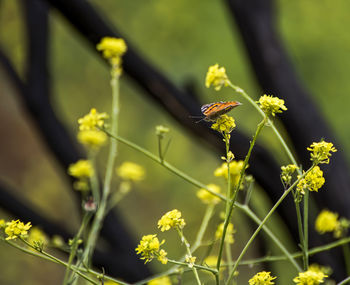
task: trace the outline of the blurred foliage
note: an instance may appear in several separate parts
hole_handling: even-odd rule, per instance
[[[261,95],[233,20],[223,1],[185,1],[135,0],[131,1],[119,0],[90,1],[126,38],[128,44],[133,46],[151,63],[180,87],[194,83],[202,102],[206,103],[222,100],[241,100],[228,89],[215,92],[204,87],[204,79],[208,66],[217,62],[225,67],[232,82],[240,86],[256,99]],[[347,78],[350,63],[350,35],[346,30],[350,21],[348,14],[350,2],[346,0],[330,1],[279,0],[276,4],[276,23],[297,73],[339,138],[341,145],[336,148],[345,149],[350,160],[350,129],[347,130],[350,82]],[[2,138],[0,152],[2,157],[0,177],[15,187],[18,195],[26,198],[43,212],[58,220],[70,221],[69,228],[76,228],[78,223],[76,202],[68,187],[67,180],[42,142],[37,130],[28,117],[3,71],[0,68],[0,107]],[[53,105],[59,117],[74,137],[77,129],[76,120],[95,106],[100,111],[109,112],[110,101],[109,74],[105,64],[58,12],[53,10],[50,19],[51,29],[50,55]],[[202,144],[180,128],[164,111],[147,99],[132,79],[123,76],[121,90],[121,135],[152,151],[157,152],[157,141],[154,130],[155,125],[162,124],[171,128],[171,143],[166,159],[181,169],[204,183],[217,183],[224,186],[221,180],[213,177],[212,172],[222,162]],[[196,233],[204,208],[195,196],[196,188],[173,176],[161,167],[125,146],[121,145],[117,165],[126,160],[134,161],[146,167],[147,177],[118,207],[136,241],[143,235],[156,232],[156,222],[166,211],[176,208],[182,211],[187,223],[185,231],[191,240]],[[26,33],[20,1],[4,0],[0,2],[0,46],[11,59],[23,79],[25,71]],[[17,284],[48,284],[35,278],[35,274],[25,282],[19,279],[25,263],[31,258],[1,245],[1,252],[12,258],[1,262],[0,284],[12,284],[10,280],[17,280]],[[260,118],[247,103],[233,112],[239,130],[251,136]],[[279,151],[279,145],[269,131],[264,131],[263,140],[268,148],[275,151],[277,160],[283,161],[283,155]],[[251,232],[246,232],[244,219],[237,219],[237,253],[241,241],[245,240]],[[262,212],[268,209],[269,199],[259,190],[253,198],[254,205],[263,205]],[[179,244],[176,235],[161,235],[170,244]],[[291,272],[279,278],[279,283],[283,283],[295,273]],[[169,246],[169,255],[176,257],[181,253]],[[103,171],[106,155],[104,150],[100,159],[100,166]],[[258,270],[254,268],[246,271],[242,269],[242,275],[251,275]],[[46,266],[43,275],[53,276]],[[73,212],[75,219],[62,219]],[[42,272],[43,261],[39,263],[38,272]],[[59,275],[63,269],[55,266]]]

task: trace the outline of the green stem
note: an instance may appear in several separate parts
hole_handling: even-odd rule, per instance
[[[224,244],[227,229],[232,214],[238,191],[239,191],[244,175],[246,169],[251,155],[252,150],[256,142],[258,136],[262,130],[266,122],[267,118],[265,116],[263,120],[263,121],[259,123],[255,134],[252,141],[251,141],[249,149],[247,154],[243,163],[242,169],[241,169],[239,181],[235,188],[232,198],[230,196],[229,199],[229,204],[228,213],[225,219],[221,241],[219,251],[217,264],[217,268],[218,272],[220,270],[220,266]]]
[[[202,222],[197,234],[195,241],[192,246],[191,248],[191,252],[193,252],[201,245],[203,238],[204,234],[206,230],[211,217],[212,217],[215,206],[214,204],[209,204],[206,209]]]
[[[302,247],[304,255],[304,269],[305,271],[308,270],[309,265],[308,242],[308,214],[309,196],[309,192],[308,189],[305,193],[303,201],[304,205],[304,211],[303,215],[304,221],[304,232],[303,247]]]
[[[264,225],[274,212],[276,209],[297,184],[300,180],[304,177],[312,170],[314,166],[312,166],[312,167],[296,180],[283,194],[271,209],[267,215],[265,217],[261,223],[250,238],[241,252],[231,272],[228,280],[226,284],[230,283],[234,275],[234,273],[240,261],[248,249],[250,245],[253,241]]]
[[[174,174],[196,187],[205,189],[213,195],[218,197],[224,201],[227,199],[222,195],[215,192],[210,189],[204,184],[189,176],[175,167],[165,161],[161,162],[158,157],[147,150],[121,137],[117,136],[112,136],[110,133],[106,132],[109,136],[113,138],[139,152],[143,154],[152,160],[158,163],[167,169]],[[298,271],[302,271],[301,270],[292,258],[289,257],[288,251],[274,234],[269,230],[267,226],[264,226],[263,229],[267,234],[276,244],[280,248],[283,253],[285,253],[288,258],[297,269],[298,267]],[[262,222],[248,207],[244,206],[237,202],[235,202],[235,207],[236,207],[248,215],[252,220],[258,224]]]
[[[342,285],[350,283],[350,276],[346,278],[337,284],[338,285]]]
[[[72,242],[72,245],[68,261],[68,265],[66,269],[64,278],[63,285],[69,284],[68,283],[69,279],[71,279],[74,277],[74,273],[71,278],[69,278],[71,269],[72,263],[76,255],[77,250],[79,245],[79,240],[81,237],[91,217],[91,214],[86,212],[84,215],[82,222],[77,234],[74,238]]]
[[[350,251],[349,244],[343,244],[342,248],[343,248],[344,259],[345,261],[346,271],[349,276],[350,276]]]
[[[96,245],[97,239],[102,226],[106,211],[108,199],[110,193],[111,187],[111,183],[114,169],[114,165],[115,159],[117,155],[117,141],[112,139],[110,142],[110,146],[105,177],[103,190],[101,202],[98,208],[94,219],[91,228],[83,255],[83,263],[89,263],[90,260]],[[112,88],[112,115],[111,134],[116,137],[118,133],[118,126],[119,104],[119,76],[116,72],[112,72],[111,86]]]
[[[193,257],[191,252],[190,245],[188,242],[181,229],[177,228],[176,228],[179,235],[181,239],[181,240],[185,245],[187,253],[187,256],[191,259]],[[196,281],[198,285],[202,285],[201,284],[198,273],[196,268],[193,263],[191,267],[195,277]],[[190,266],[188,262],[186,265],[189,266]]]
[[[301,215],[300,206],[299,202],[295,200],[295,196],[294,199],[294,201],[296,209],[297,220],[298,230],[300,242],[300,248],[302,249],[303,255],[303,267],[305,267],[306,261],[306,256],[304,248],[304,241],[303,224]]]

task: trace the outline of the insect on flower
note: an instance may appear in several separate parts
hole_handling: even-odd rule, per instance
[[[217,102],[203,105],[201,108],[201,111],[205,117],[204,116],[203,120],[208,121],[215,121],[217,118],[233,109],[233,108],[237,106],[242,105],[240,102],[236,101],[230,101],[226,102],[220,101],[221,102]]]

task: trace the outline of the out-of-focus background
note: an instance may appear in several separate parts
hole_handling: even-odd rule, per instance
[[[255,99],[262,95],[253,76],[241,39],[234,29],[234,24],[223,1],[189,1],[96,0],[90,1],[127,39],[140,53],[181,88],[193,83],[202,102],[207,103],[222,100],[242,100],[228,88],[218,92],[204,87],[204,79],[208,66],[217,63],[226,67],[227,73],[232,82],[241,87]],[[348,32],[350,3],[346,0],[330,1],[277,0],[276,5],[277,28],[298,74],[337,136],[346,155],[350,159],[349,99],[350,85],[348,74],[350,67],[350,36]],[[15,195],[33,203],[38,211],[75,231],[79,224],[79,213],[66,176],[60,169],[25,110],[5,71],[0,66],[0,179],[11,185]],[[94,107],[99,111],[110,112],[111,93],[109,86],[109,71],[101,59],[56,11],[50,11],[50,49],[53,104],[57,115],[74,138],[77,130],[77,119]],[[224,181],[213,176],[213,170],[221,164],[220,159],[185,131],[162,110],[146,98],[130,78],[123,76],[121,86],[121,100],[120,135],[153,152],[157,152],[157,139],[155,135],[155,126],[161,124],[169,127],[171,142],[166,159],[180,169],[204,183],[215,183],[224,187]],[[117,165],[126,160],[138,163],[146,168],[147,176],[118,206],[118,210],[136,241],[143,235],[157,232],[156,223],[163,213],[176,208],[181,210],[186,221],[185,233],[193,240],[206,207],[196,198],[196,189],[140,154],[121,144]],[[26,255],[0,242],[0,284],[60,284],[63,272],[62,267]],[[26,36],[22,16],[21,1],[1,0],[0,5],[0,47],[12,61],[20,75],[24,76],[24,65]],[[259,116],[247,103],[232,112],[237,124],[237,129],[251,136],[259,120]],[[246,221],[237,215],[235,227],[237,251],[250,233],[245,227]],[[275,151],[275,158],[283,163],[278,143],[267,130],[260,139],[268,149]],[[178,246],[169,246],[180,243],[174,233],[158,234],[167,240],[169,256],[176,258],[182,255]],[[262,213],[269,207],[268,198],[257,188],[252,203],[261,204]],[[240,271],[244,281],[259,269],[242,267]],[[287,284],[296,273],[287,271],[279,279],[279,284]],[[99,162],[102,173],[106,159],[106,151],[102,151]],[[166,268],[154,262],[150,265],[156,271]],[[214,231],[214,223],[219,221],[220,206],[210,229]],[[11,219],[10,214],[0,210],[0,218]],[[279,263],[276,270],[288,263]],[[273,223],[280,223],[277,218]]]

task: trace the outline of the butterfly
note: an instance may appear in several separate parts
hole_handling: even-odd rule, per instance
[[[222,101],[218,102],[206,104],[201,107],[201,111],[205,117],[204,116],[203,120],[208,121],[214,121],[220,116],[228,112],[237,106],[242,105],[240,102],[236,101],[231,101],[225,102]]]

